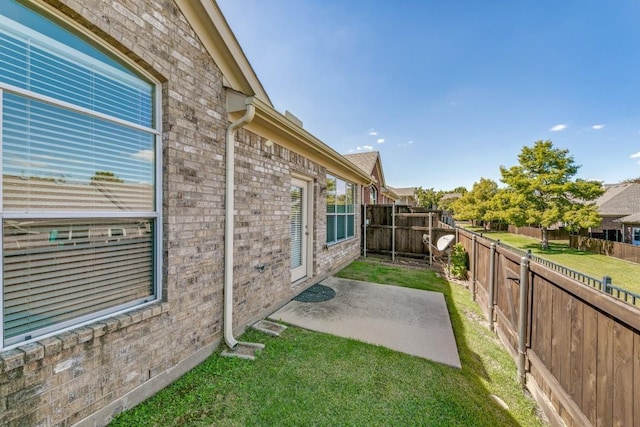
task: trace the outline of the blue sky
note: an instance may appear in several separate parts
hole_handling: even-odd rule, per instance
[[[610,183],[640,176],[640,2],[636,0],[490,1],[408,1],[386,2],[371,0],[218,0],[220,7],[277,110],[288,110],[305,122],[303,127],[342,154],[372,149],[381,152],[386,183],[395,187],[417,186],[446,190],[462,185],[468,188],[482,177],[499,181],[499,165],[514,166],[523,145],[531,146],[536,140],[551,139],[556,147],[568,150],[580,166],[578,177]]]

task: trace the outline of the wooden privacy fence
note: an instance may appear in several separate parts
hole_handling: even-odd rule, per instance
[[[522,227],[517,227],[509,224],[508,228],[508,232],[514,234],[522,235],[533,238],[538,239],[542,239],[542,230],[537,227],[530,227],[526,226]],[[569,240],[571,236],[570,232],[564,229],[552,229],[547,231],[547,236],[549,240]]]
[[[640,263],[640,246],[624,243],[591,238],[584,236],[571,236],[569,247],[590,252],[609,256],[637,263]]]
[[[363,218],[366,218],[366,223],[363,227],[362,240],[362,245],[366,253],[375,253],[395,255],[410,257],[424,257],[429,255],[429,248],[423,241],[423,235],[429,235],[429,217],[431,216],[431,237],[434,244],[443,234],[453,234],[453,230],[449,226],[442,228],[445,224],[440,224],[440,211],[433,211],[401,205],[365,205],[363,209]]]
[[[640,311],[636,308],[619,301],[606,294],[530,260],[466,230],[457,229],[458,239],[470,255],[469,275],[471,292],[507,348],[517,362],[520,381],[529,389],[540,404],[555,421],[562,419],[567,425],[640,426]]]

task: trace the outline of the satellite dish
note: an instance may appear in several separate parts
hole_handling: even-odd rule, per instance
[[[449,234],[443,236],[439,238],[436,244],[437,249],[440,251],[444,251],[449,248],[449,247],[455,239],[455,235],[451,234]]]

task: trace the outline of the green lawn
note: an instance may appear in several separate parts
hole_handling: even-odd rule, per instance
[[[500,241],[523,250],[531,249],[533,254],[598,279],[606,275],[612,277],[612,284],[631,291],[640,295],[640,264],[634,263],[603,255],[595,254],[570,248],[567,241],[551,241],[549,250],[542,250],[538,239],[531,238],[506,232],[490,232],[482,232],[485,237]]]
[[[280,337],[274,338],[250,330],[243,335],[243,340],[266,343],[266,347],[253,362],[234,358],[225,358],[215,354],[175,383],[137,407],[118,416],[110,425],[117,426],[370,426],[536,426],[545,425],[535,415],[536,407],[532,401],[526,398],[517,383],[515,365],[492,333],[477,321],[481,315],[466,289],[459,285],[450,284],[431,271],[390,266],[374,261],[356,261],[338,274],[342,277],[444,292],[459,349],[463,369],[457,369],[383,348],[351,340],[291,327]],[[492,393],[502,398],[510,408],[506,411],[491,398]]]

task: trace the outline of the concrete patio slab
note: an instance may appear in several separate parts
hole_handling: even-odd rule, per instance
[[[271,315],[269,319],[284,322],[307,329],[371,343],[459,368],[461,365],[449,316],[443,294],[439,293],[330,277],[320,283],[336,290],[336,296],[331,300],[311,303],[292,301]]]

